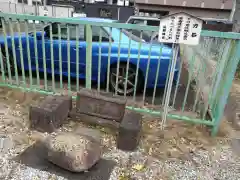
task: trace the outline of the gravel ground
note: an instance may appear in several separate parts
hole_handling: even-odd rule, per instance
[[[185,161],[177,159],[161,160],[148,156],[146,156],[140,151],[129,153],[124,152],[119,150],[112,150],[102,156],[107,159],[113,159],[117,161],[118,165],[113,170],[109,180],[115,180],[122,179],[120,180],[135,179],[139,180],[150,179],[172,179],[177,180],[181,179],[186,180],[200,179],[213,180],[219,179],[226,180],[236,180],[240,179],[240,161],[239,157],[235,155],[232,151],[231,147],[227,146],[223,146],[221,147],[212,149],[212,152],[206,151],[196,151],[191,155],[192,161],[187,160]],[[61,180],[68,180],[64,178],[53,174],[28,167],[7,159],[7,157],[1,156],[0,160],[1,170],[1,178],[3,179],[16,180],[14,179],[25,180],[31,180],[36,179],[47,180],[45,179],[54,180],[56,179]],[[125,169],[129,166],[128,170]]]
[[[111,173],[110,180],[135,180],[148,179],[158,180],[172,179],[181,180],[188,179],[193,180],[198,179],[217,180],[234,180],[240,179],[240,158],[238,154],[240,146],[236,146],[232,147],[232,140],[240,137],[239,132],[235,131],[225,120],[221,125],[219,135],[214,138],[210,137],[208,128],[179,122],[174,120],[168,121],[167,127],[164,132],[160,131],[159,119],[152,117],[144,116],[143,132],[139,148],[134,152],[124,152],[116,149],[115,132],[105,128],[93,127],[99,129],[102,135],[102,144],[104,152],[103,158],[116,161],[116,165]],[[28,113],[29,104],[34,104],[44,97],[33,93],[23,93],[4,88],[0,89],[0,134],[5,137],[4,146],[1,150],[0,159],[0,179],[7,180],[32,180],[37,179],[66,180],[66,178],[54,174],[29,167],[11,159],[20,154],[26,149],[39,139],[43,138],[45,134],[29,130]],[[83,123],[70,121],[59,130],[64,131],[73,131],[80,126],[87,127]]]

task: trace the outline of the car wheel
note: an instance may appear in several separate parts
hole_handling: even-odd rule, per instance
[[[128,76],[126,79],[127,71],[127,65],[126,63],[122,63],[119,65],[118,78],[118,82],[116,82],[117,80],[117,66],[112,67],[110,71],[110,81],[111,89],[118,94],[123,95],[125,91],[125,84],[127,85],[126,88],[126,95],[130,95],[134,93],[134,89],[136,88],[136,92],[138,92],[139,91],[142,79],[141,77],[141,73],[139,70],[138,77],[138,83],[136,87],[135,86],[135,81],[136,73],[137,73],[136,69],[133,65],[129,65],[128,72]]]

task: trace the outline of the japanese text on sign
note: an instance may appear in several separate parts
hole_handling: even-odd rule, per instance
[[[183,13],[180,13],[161,19],[160,23],[159,36],[158,35],[159,39],[160,42],[171,43],[181,43],[185,44],[194,45],[198,44],[202,27],[202,20],[193,17]]]

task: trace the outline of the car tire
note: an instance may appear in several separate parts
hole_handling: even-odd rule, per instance
[[[125,87],[124,85],[126,81],[127,63],[121,63],[119,64],[118,81],[118,85],[116,85],[117,69],[117,64],[113,64],[115,65],[111,66],[110,73],[110,87],[113,92],[115,92],[120,95],[132,95],[134,94],[135,84],[135,78],[137,73],[137,69],[135,65],[131,64],[129,64],[128,72],[127,85],[126,89],[126,93],[124,93],[125,89]],[[142,89],[143,79],[142,73],[140,69],[138,71],[138,76],[136,88],[136,92],[138,92]]]

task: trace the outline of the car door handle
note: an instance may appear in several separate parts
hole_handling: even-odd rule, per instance
[[[79,46],[79,49],[82,49],[83,47],[84,46]],[[76,48],[73,48],[74,51],[76,51]]]
[[[19,50],[21,49],[19,44],[16,49]],[[22,49],[23,51],[23,46]]]

